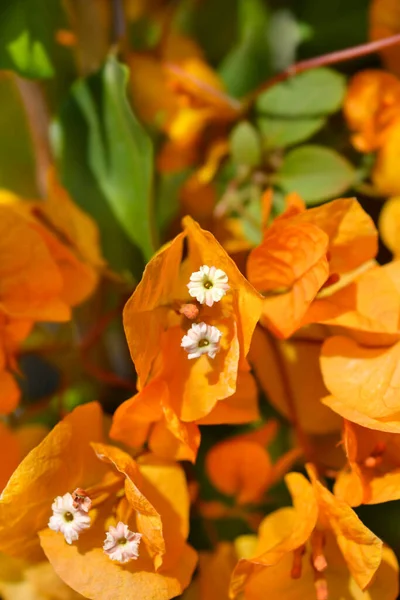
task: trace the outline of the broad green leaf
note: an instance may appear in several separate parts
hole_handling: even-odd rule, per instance
[[[236,97],[242,97],[256,87],[271,75],[269,56],[268,25],[269,13],[263,0],[238,0],[238,21],[240,25],[240,38],[238,43],[225,57],[219,69],[219,73],[223,80],[229,93]]]
[[[74,87],[74,95],[88,125],[89,131],[89,165],[113,213],[126,233],[143,254],[145,261],[149,259],[156,249],[156,243],[154,239],[154,219],[152,205],[153,153],[151,140],[133,113],[126,96],[126,87],[128,79],[128,69],[111,56],[97,76],[101,96],[99,105],[91,87],[86,80],[79,81]]]
[[[0,188],[8,189],[22,196],[33,198],[38,194],[35,178],[35,161],[30,133],[25,111],[18,91],[13,78],[9,77],[0,78],[0,96],[1,100],[0,123],[0,135],[2,142],[0,146]]]
[[[260,139],[257,130],[248,121],[242,121],[235,126],[230,135],[230,152],[233,162],[239,165],[245,165],[251,167],[257,166],[261,161],[262,157]]]
[[[52,52],[55,42],[54,36],[57,26],[56,20],[60,7],[60,0],[1,0],[0,15],[0,68],[13,70],[25,77],[32,78],[48,78],[54,76],[54,68],[52,62]]]
[[[270,117],[261,117],[256,121],[260,132],[264,147],[267,150],[275,148],[284,148],[307,140],[323,127],[326,122],[326,118],[321,117],[297,119]]]
[[[260,95],[256,103],[256,112],[269,117],[288,118],[312,118],[324,116],[336,112],[341,107],[346,91],[345,77],[330,68],[319,68],[302,73],[274,86]]]
[[[346,90],[345,79],[342,75],[328,68],[318,68],[298,75],[278,84],[261,94],[256,103],[257,120],[266,148],[283,148],[304,141],[313,135],[325,125],[328,115],[337,111],[341,107]]]
[[[108,202],[95,177],[89,164],[89,128],[74,93],[74,87],[66,98],[59,114],[51,129],[51,139],[54,153],[57,161],[59,173],[63,184],[68,190],[75,202],[95,219],[100,231],[102,251],[107,261],[114,270],[133,274],[138,280],[141,276],[144,265],[139,250],[135,248],[113,213]],[[87,85],[92,87],[99,80],[95,75],[87,80]]]
[[[285,156],[283,164],[274,181],[284,192],[298,192],[307,204],[315,204],[342,194],[355,182],[356,172],[353,166],[343,157],[335,151],[318,145],[305,145],[291,151]]]

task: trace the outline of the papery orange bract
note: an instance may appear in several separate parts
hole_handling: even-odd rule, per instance
[[[329,566],[324,575],[329,598],[345,600],[395,600],[398,590],[398,564],[394,552],[385,546],[382,552],[382,561],[373,582],[366,591],[362,592],[349,572],[345,561],[332,534],[327,534],[324,554]],[[286,555],[279,563],[265,570],[250,581],[245,589],[244,600],[264,600],[267,589],[269,597],[274,599],[287,598],[291,600],[300,600],[316,598],[316,587],[315,572],[309,560],[303,560],[301,579],[295,579],[290,576],[293,560],[290,555]],[[278,519],[277,513],[273,513],[270,517],[270,526],[272,530],[282,528],[282,519]],[[235,546],[240,548],[241,537],[237,539]]]
[[[400,342],[388,347],[370,347],[363,346],[348,338],[339,336],[328,339],[323,346],[321,356],[321,369],[325,384],[332,395],[324,398],[323,402],[346,419],[368,428],[396,433],[400,433],[400,373],[399,368]]]
[[[400,462],[399,458],[400,444],[400,435],[368,429],[345,420],[343,439],[348,461],[348,468],[340,472],[335,484],[335,495],[341,498],[353,507],[361,504],[374,504],[400,499]]]
[[[241,274],[233,262],[211,234],[201,229],[190,217],[184,219],[184,233],[179,235],[153,258],[147,266],[143,278],[124,310],[124,325],[130,350],[138,375],[139,395],[130,401],[129,410],[133,420],[135,409],[154,403],[155,397],[147,386],[160,381],[161,393],[156,391],[159,409],[153,412],[154,418],[150,417],[152,410],[145,409],[144,417],[138,416],[140,422],[149,424],[163,417],[167,423],[167,427],[177,438],[197,436],[196,430],[179,426],[179,421],[190,422],[209,417],[219,401],[224,401],[227,414],[229,409],[229,397],[233,399],[235,408],[239,406],[238,398],[233,398],[240,375],[248,372],[249,367],[245,357],[248,352],[252,335],[261,311],[261,298]],[[217,326],[222,333],[220,352],[211,360],[204,355],[194,361],[189,361],[186,353],[180,346],[182,337],[190,327],[190,322],[179,313],[178,307],[192,301],[186,288],[191,273],[197,271],[201,265],[215,266],[227,273],[230,289],[226,296],[211,308],[201,305],[198,319]],[[126,410],[123,404],[115,416],[111,436],[129,443],[129,432],[121,419]],[[248,396],[247,420],[252,419],[256,413],[255,404],[256,388],[250,384]],[[183,260],[183,243],[188,244],[187,257]],[[243,417],[246,410],[242,408],[240,412]],[[193,453],[193,444],[189,444]]]
[[[372,173],[372,180],[381,195],[395,195],[400,193],[400,180],[396,167],[400,144],[400,116],[399,112],[400,92],[400,80],[393,75],[377,70],[368,70],[357,74],[351,81],[344,105],[345,115],[351,129],[354,133],[352,140],[355,147],[362,152],[368,152],[377,150],[377,158]]]
[[[400,8],[397,0],[372,0],[370,4],[370,13],[369,17],[370,29],[370,39],[374,41],[394,35],[398,34],[400,30]],[[383,58],[384,62],[388,69],[400,76],[399,62],[400,64],[400,51],[398,45],[395,44],[381,50],[380,53]]]
[[[3,493],[0,505],[0,522],[7,523],[0,531],[0,549],[13,556],[35,559],[42,557],[38,545],[38,534],[45,553],[58,575],[71,587],[88,598],[114,598],[122,600],[132,592],[143,598],[158,598],[167,600],[182,592],[189,582],[197,559],[196,554],[185,542],[188,532],[189,497],[184,473],[178,465],[156,459],[150,455],[144,456],[137,462],[122,450],[102,444],[102,414],[98,404],[92,403],[78,408],[59,424],[22,462],[15,472]],[[67,544],[62,535],[46,528],[54,496],[72,491],[78,487],[85,489],[94,502],[91,527],[73,546]],[[123,566],[113,563],[102,550],[105,532],[110,523],[123,519],[134,530],[143,534],[138,560]]]
[[[216,139],[226,134],[226,127],[239,116],[240,104],[225,96],[223,83],[215,72],[203,61],[202,52],[192,40],[173,32],[162,41],[159,51],[161,59],[149,54],[132,54],[129,59],[131,70],[133,102],[140,116],[147,122],[158,123],[167,136],[167,140],[161,151],[158,162],[159,169],[163,171],[172,171],[181,170],[197,162],[200,155],[200,142],[206,128],[213,124],[213,134]],[[213,153],[206,161],[210,167],[215,160]]]
[[[61,296],[63,284],[60,272],[45,242],[40,235],[22,215],[9,204],[0,203],[0,279],[1,283],[0,302],[0,312],[13,318],[37,320],[62,321],[67,320],[70,315],[69,307],[62,301]]]
[[[243,589],[245,598],[261,598],[260,586],[268,581],[275,580],[274,586],[277,592],[281,588],[283,598],[290,589],[293,598],[308,597],[300,595],[307,589],[309,598],[313,590],[314,581],[322,578],[328,580],[328,586],[332,578],[335,588],[335,579],[349,580],[349,574],[345,577],[343,571],[348,569],[360,589],[364,589],[370,584],[381,563],[382,557],[382,542],[369,530],[364,526],[349,506],[336,498],[316,479],[310,468],[311,484],[300,474],[291,473],[285,478],[293,498],[294,508],[283,508],[268,516],[260,526],[258,546],[253,556],[239,560],[232,577],[231,586],[231,598],[235,597]],[[291,581],[291,569],[295,568],[287,557],[304,547],[311,551],[313,561],[323,553],[327,561],[326,572],[318,572],[316,567],[310,582],[310,571],[301,567]],[[334,547],[340,549],[343,558],[340,577],[336,570],[334,564],[329,581],[330,555]],[[326,550],[317,544],[317,538],[322,535],[326,542]],[[285,576],[281,570],[285,564]],[[266,575],[271,568],[271,576]],[[395,560],[393,566],[398,570]],[[308,562],[304,557],[302,562]]]
[[[314,209],[304,210],[298,203],[293,205],[265,231],[263,243],[251,252],[248,262],[247,269],[250,282],[266,296],[261,322],[272,330],[278,337],[289,337],[300,325],[310,306],[324,284],[329,283],[328,276],[337,277],[358,267],[374,257],[377,251],[377,232],[371,219],[354,198],[336,200]]]
[[[37,532],[46,526],[51,512],[51,505],[55,497],[80,487],[92,485],[106,472],[106,468],[96,457],[93,450],[89,445],[90,441],[102,441],[102,418],[100,406],[94,402],[83,406],[76,410],[64,420],[60,422],[44,440],[28,454],[11,477],[6,487],[3,491],[0,503],[0,551],[15,557],[33,560],[43,559]]]
[[[379,231],[383,242],[393,254],[395,259],[400,259],[400,198],[399,196],[388,199],[385,203],[379,216]]]
[[[343,285],[333,286],[331,290],[327,289],[311,306],[305,318],[303,323],[320,323],[345,329],[346,334],[368,345],[387,345],[393,343],[399,339],[400,309],[400,289],[399,285],[400,261],[394,261],[383,266],[379,266],[373,263],[365,265],[359,274],[354,273],[349,282],[343,279]],[[373,288],[374,293],[370,294]]]
[[[290,407],[293,402],[301,428],[308,433],[325,434],[340,430],[341,424],[340,418],[321,404],[321,400],[328,393],[321,376],[319,364],[319,357],[321,349],[321,343],[317,341],[304,339],[299,340],[293,339],[281,342],[273,339],[271,335],[262,328],[256,327],[249,355],[249,360],[267,398],[278,411],[287,418],[291,419]]]
[[[56,574],[49,562],[43,562],[34,564],[30,564],[18,559],[13,559],[4,555],[0,555],[0,593],[3,600],[78,600],[84,597],[67,586]]]
[[[48,428],[43,425],[35,424],[21,426],[17,429],[13,429],[0,422],[0,447],[2,454],[2,459],[0,465],[0,492],[4,488],[13,472],[14,472],[20,462],[29,451],[39,444],[48,432]],[[1,390],[3,400],[3,387]],[[0,377],[0,387],[1,385],[1,375]]]
[[[398,106],[400,99],[400,82],[395,76],[380,70],[366,70],[359,73],[352,78],[344,103],[344,112],[351,130],[355,132],[352,139],[354,145],[360,152],[369,152],[379,149],[385,142],[389,129],[399,117]]]
[[[279,480],[292,465],[302,452],[294,450],[280,458],[274,465],[266,448],[276,435],[277,425],[276,421],[270,421],[260,429],[225,440],[214,445],[207,454],[205,464],[206,472],[213,486],[221,492],[229,496],[234,496],[238,505],[260,502],[267,489]]]

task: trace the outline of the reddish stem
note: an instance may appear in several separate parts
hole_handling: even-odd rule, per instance
[[[388,47],[400,44],[400,33],[377,41],[367,43],[326,54],[301,61],[292,65],[282,72],[276,75],[262,84],[245,99],[246,104],[251,104],[259,94],[275,85],[288,79],[293,76],[308,70],[318,67],[336,64],[367,55],[381,50]]]

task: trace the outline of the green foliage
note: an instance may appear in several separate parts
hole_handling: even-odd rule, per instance
[[[54,69],[52,61],[52,52],[54,45],[54,31],[57,26],[57,18],[59,10],[59,4],[58,0],[7,0],[2,0],[0,11],[0,68],[13,70],[23,76],[31,78],[44,78],[53,77]]]
[[[281,168],[274,178],[276,184],[285,192],[298,192],[307,204],[312,205],[345,193],[355,180],[356,172],[352,165],[342,156],[334,150],[316,145],[304,145],[289,152],[285,157]]]
[[[256,167],[261,161],[262,156],[261,151],[261,147],[259,135],[253,125],[246,121],[242,121],[235,126],[230,135],[230,152],[233,162],[239,165],[244,165],[250,167]]]
[[[331,69],[325,68],[320,68],[302,73],[265,91],[257,100],[256,105],[257,123],[260,129],[264,143],[267,148],[285,147],[306,140],[324,126],[329,115],[340,109],[346,89],[344,77]]]
[[[100,230],[102,251],[107,261],[114,270],[122,272],[133,273],[136,278],[140,278],[143,268],[143,261],[139,251],[135,248],[127,235],[120,225],[111,209],[110,205],[91,168],[89,161],[90,150],[89,145],[90,130],[77,99],[73,88],[67,97],[57,118],[52,127],[52,142],[61,179],[76,203],[94,218]],[[98,77],[94,76],[86,79],[86,85],[91,88],[92,95],[96,96]]]
[[[147,261],[156,249],[154,237],[154,221],[152,205],[153,151],[151,140],[131,110],[126,95],[126,86],[128,79],[128,69],[111,56],[98,75],[98,82],[101,92],[100,107],[97,103],[90,87],[85,80],[79,81],[74,87],[74,95],[88,125],[89,131],[89,165],[101,189],[121,227],[140,250]]]
[[[0,146],[0,187],[5,188],[26,197],[35,197],[37,193],[35,178],[35,160],[29,131],[25,113],[17,88],[11,78],[1,78],[0,83],[1,110],[0,115],[0,134],[2,142]]]
[[[238,16],[240,28],[238,43],[225,57],[220,67],[219,72],[229,93],[236,97],[241,97],[255,88],[271,74],[269,59],[268,24],[269,13],[264,2],[260,0],[239,0],[238,9]]]

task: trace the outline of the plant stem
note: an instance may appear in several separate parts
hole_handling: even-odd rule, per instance
[[[244,101],[249,107],[258,96],[258,95],[277,84],[286,80],[293,76],[308,70],[318,67],[341,63],[373,53],[377,52],[388,47],[400,44],[400,34],[396,34],[376,41],[366,43],[352,47],[304,60],[294,64],[262,84],[247,96]]]

